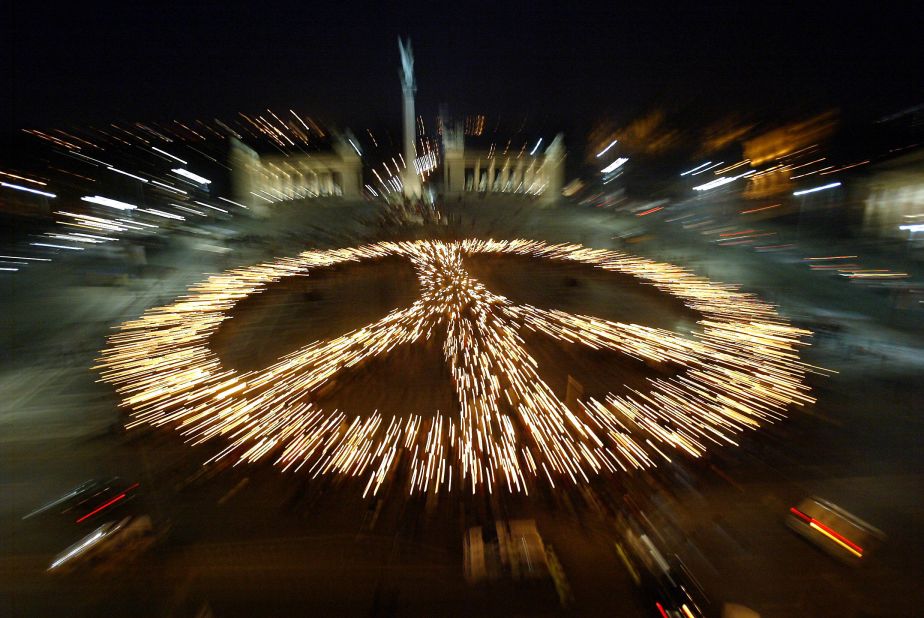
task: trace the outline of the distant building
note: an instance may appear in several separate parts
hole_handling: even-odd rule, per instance
[[[467,136],[460,126],[453,130],[443,130],[443,179],[444,193],[449,197],[472,193],[501,193],[538,196],[542,202],[552,202],[559,198],[564,184],[565,160],[566,154],[562,141],[563,137],[560,133],[546,145],[537,137],[530,147],[530,141],[525,141],[513,147],[511,143],[501,144],[477,137],[480,132]]]
[[[348,199],[359,199],[362,185],[362,160],[350,144],[347,137],[339,136],[330,141],[329,149],[312,152],[297,151],[281,152],[277,149],[261,154],[254,148],[233,137],[230,138],[229,163],[231,167],[232,192],[235,200],[262,214],[269,205],[278,202],[327,196],[341,196]]]
[[[898,238],[908,238],[912,232],[901,226],[911,226],[917,224],[924,224],[924,147],[915,151],[877,164],[869,169],[867,177],[858,184],[860,193],[858,197],[863,201],[863,227],[865,232],[878,236]]]

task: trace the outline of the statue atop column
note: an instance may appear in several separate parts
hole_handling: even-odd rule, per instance
[[[399,37],[398,42],[402,65],[400,74],[403,92],[403,138],[405,168],[402,175],[404,195],[409,198],[420,198],[422,191],[421,182],[415,167],[417,157],[416,142],[416,120],[414,98],[416,91],[416,85],[413,69],[414,61],[410,40],[404,41]]]
[[[405,92],[416,93],[416,86],[413,69],[414,63],[413,53],[410,38],[405,42],[399,36],[398,41],[401,58],[402,70],[401,74],[402,86]]]

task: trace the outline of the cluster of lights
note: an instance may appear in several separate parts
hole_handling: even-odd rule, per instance
[[[434,152],[430,151],[414,160],[414,166],[417,174],[422,176],[431,171],[437,167],[437,160]]]
[[[123,324],[110,338],[98,365],[104,380],[114,385],[132,418],[130,425],[172,426],[193,444],[219,439],[225,444],[211,461],[229,457],[240,463],[269,459],[283,469],[310,475],[339,474],[363,478],[366,493],[377,493],[406,461],[410,493],[463,488],[528,492],[531,478],[580,483],[596,475],[651,467],[679,452],[696,458],[712,446],[734,445],[737,433],[783,417],[788,406],[812,401],[803,380],[810,367],[800,362],[797,350],[809,333],[786,324],[771,305],[727,285],[710,282],[679,267],[613,251],[524,240],[469,240],[458,242],[387,242],[328,251],[315,251],[213,275],[172,304],[147,310],[140,318]],[[333,265],[402,256],[415,266],[422,292],[410,306],[393,310],[380,320],[326,341],[313,341],[260,371],[241,372],[223,366],[208,342],[237,303],[285,277],[304,276]],[[487,289],[464,269],[464,258],[473,255],[511,255],[586,265],[631,276],[677,298],[702,316],[696,331],[685,335],[655,328],[515,304]],[[443,336],[442,349],[458,400],[458,413],[423,416],[404,409],[362,417],[318,408],[316,395],[343,371],[402,346],[421,342]],[[526,331],[597,349],[617,351],[644,362],[676,367],[677,376],[649,378],[649,389],[585,400],[570,409],[537,374],[537,361],[527,352],[520,333]]]

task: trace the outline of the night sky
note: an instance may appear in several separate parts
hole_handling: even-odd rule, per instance
[[[100,121],[185,119],[232,115],[238,111],[293,108],[329,123],[357,126],[396,119],[400,109],[396,36],[411,35],[417,60],[418,112],[432,115],[443,101],[455,112],[524,115],[566,125],[590,121],[604,113],[625,120],[654,106],[672,105],[704,116],[738,112],[770,112],[839,106],[846,111],[872,115],[900,109],[924,101],[924,52],[919,31],[923,11],[912,4],[862,8],[816,9],[777,7],[770,3],[729,3],[707,7],[691,2],[682,10],[645,2],[628,9],[619,1],[562,10],[564,4],[525,3],[500,9],[467,1],[446,10],[442,3],[386,8],[349,3],[273,2],[77,2],[62,4],[23,0],[2,3],[2,115],[5,129]]]

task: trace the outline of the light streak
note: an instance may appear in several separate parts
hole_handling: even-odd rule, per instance
[[[842,167],[821,172],[819,175],[827,175],[835,173],[856,167],[868,164],[870,163],[870,159],[855,163],[843,166]]]
[[[739,175],[730,177],[722,177],[698,186],[694,186],[692,190],[699,191],[704,191],[723,186],[741,178],[748,177],[756,173],[756,170],[752,170]]]
[[[212,182],[210,180],[181,168],[170,169],[172,172],[201,184],[209,184]]]
[[[723,161],[697,171],[693,172],[691,175],[695,176],[696,175],[703,173],[724,164],[724,161]]]
[[[182,159],[163,150],[156,147],[152,147],[152,151],[153,150],[162,154],[187,166],[187,161],[183,160]]]
[[[186,191],[176,188],[156,180],[152,180],[151,182],[156,185],[160,187],[179,194],[187,195]]]
[[[312,251],[211,276],[171,304],[147,310],[140,318],[125,323],[109,339],[97,366],[131,414],[130,427],[145,425],[172,427],[194,445],[218,440],[224,444],[209,461],[232,459],[236,464],[270,460],[283,470],[309,475],[338,475],[363,478],[367,494],[374,494],[406,468],[407,493],[458,490],[527,492],[534,482],[587,482],[592,476],[649,468],[676,455],[699,457],[710,447],[736,444],[735,435],[784,418],[787,407],[812,402],[803,378],[813,368],[800,362],[797,352],[810,332],[793,327],[778,315],[774,306],[729,285],[711,282],[681,268],[616,251],[524,240],[500,241],[471,239],[457,242],[386,242],[327,251]],[[408,306],[393,310],[377,321],[328,340],[312,341],[260,371],[240,372],[224,366],[208,342],[236,304],[286,277],[305,276],[336,265],[381,259],[396,255],[410,261],[419,275],[421,295]],[[676,298],[702,316],[697,330],[687,334],[513,303],[489,290],[465,270],[464,258],[475,255],[516,256],[591,266],[630,276]],[[415,414],[392,415],[378,411],[365,417],[319,408],[318,393],[341,373],[404,346],[418,344],[438,337],[457,398],[457,411],[428,418]],[[648,388],[579,401],[575,409],[569,408],[537,373],[538,364],[524,346],[521,333],[532,333],[594,349],[617,351],[642,363],[677,368],[677,375],[648,378]]]
[[[781,206],[781,204],[775,204],[771,205],[740,211],[740,214],[749,214],[766,210],[772,209]]]
[[[116,503],[126,498],[127,494],[125,493],[120,493],[119,495],[98,506],[94,509],[76,520],[75,523],[80,523]]]
[[[17,260],[38,261],[51,261],[50,259],[46,258],[25,257],[21,256],[14,256],[0,255],[0,259],[13,259]]]
[[[542,142],[542,138],[539,138],[539,139],[534,147],[529,154],[530,154],[530,156],[536,155],[535,154],[539,147]]]
[[[605,148],[598,153],[596,154],[596,158],[598,158],[602,156],[611,149],[614,145],[618,143],[618,139],[613,139]]]
[[[618,158],[612,163],[601,170],[601,173],[605,173],[604,174],[612,172],[619,168],[627,162],[629,158]]]
[[[789,180],[794,180],[815,174],[820,172],[824,172],[826,170],[830,170],[834,168],[834,166],[829,166],[814,170],[798,175],[794,176],[790,176]]]
[[[245,209],[249,209],[246,205],[236,202],[224,197],[219,197],[218,199]]]
[[[863,553],[863,548],[818,520],[802,512],[795,507],[791,507],[790,512],[812,528],[833,541],[857,557],[862,559]]]
[[[789,171],[793,171],[826,160],[825,156],[812,161],[795,166],[791,167]]]
[[[809,189],[792,192],[794,196],[799,196],[812,193],[829,189],[841,186],[842,182],[836,182]]]
[[[47,182],[32,179],[22,176],[6,172],[0,171],[0,175],[6,176],[12,178],[41,186],[47,186]]]
[[[39,195],[50,198],[55,198],[56,194],[26,187],[19,185],[0,181],[0,186],[30,193]]]
[[[83,552],[96,543],[104,536],[103,530],[98,530],[83,541],[63,556],[52,563],[48,570],[53,570],[68,560]]]
[[[686,176],[702,168],[711,164],[713,162],[709,161],[708,161],[704,163],[687,171],[680,174],[680,176]]]
[[[181,220],[185,220],[185,217],[171,213],[151,208],[149,209],[139,209],[139,212],[143,212],[155,215],[161,217],[170,219]]]
[[[126,176],[131,177],[144,183],[150,182],[144,178],[119,169],[111,166],[107,166],[107,169]]]
[[[51,248],[63,249],[72,250],[78,250],[82,251],[85,248],[79,247],[69,246],[46,243],[34,242],[29,245]]]
[[[229,211],[197,200],[193,200],[194,203],[201,206],[227,214]]]
[[[750,163],[750,159],[745,159],[741,161],[721,169],[715,170],[714,174],[721,174],[732,170]]]
[[[723,186],[732,182],[737,179],[734,177],[721,177],[721,178],[711,181],[701,185],[695,186],[693,188],[694,191],[704,191]]]
[[[136,206],[128,203],[97,195],[93,196],[85,196],[80,199],[87,202],[105,206],[121,210],[133,210],[137,208]]]

